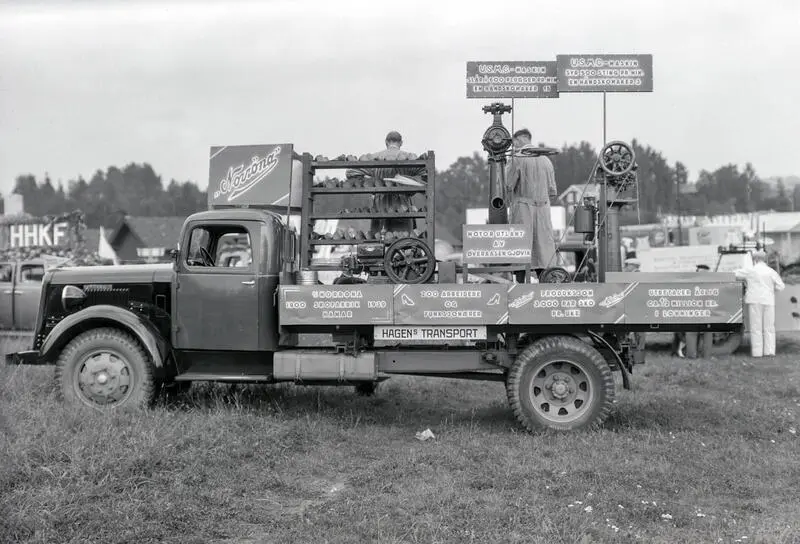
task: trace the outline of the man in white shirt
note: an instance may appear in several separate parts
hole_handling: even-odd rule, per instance
[[[775,292],[783,290],[785,286],[778,273],[766,264],[766,254],[762,251],[756,251],[753,255],[754,266],[737,270],[735,277],[746,280],[746,290],[744,302],[748,307],[751,353],[752,357],[774,356],[776,348],[775,327]]]

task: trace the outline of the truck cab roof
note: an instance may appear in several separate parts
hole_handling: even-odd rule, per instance
[[[267,209],[257,208],[249,208],[232,207],[228,208],[216,208],[200,212],[193,214],[187,218],[186,222],[195,221],[215,221],[222,220],[245,221],[258,221],[273,220],[282,223],[282,219],[280,214]]]

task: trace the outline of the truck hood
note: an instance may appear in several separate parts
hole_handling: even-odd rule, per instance
[[[130,284],[134,283],[147,284],[158,282],[171,282],[174,276],[173,264],[169,263],[157,264],[126,265],[112,266],[88,266],[55,268],[48,273],[50,284],[80,284],[95,283],[104,284],[108,283],[119,284]]]

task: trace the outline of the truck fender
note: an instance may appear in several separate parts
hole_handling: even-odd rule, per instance
[[[165,371],[165,364],[169,357],[171,348],[152,323],[127,309],[110,305],[95,305],[84,309],[68,316],[58,323],[46,337],[40,350],[40,358],[50,362],[54,362],[62,348],[77,335],[93,328],[105,326],[118,327],[134,335],[140,342],[151,358],[155,373],[163,375]]]

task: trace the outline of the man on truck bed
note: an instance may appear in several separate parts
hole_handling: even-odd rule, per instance
[[[373,153],[368,153],[361,156],[358,160],[414,160],[418,158],[416,154],[402,150],[403,141],[400,133],[396,131],[390,131],[385,138],[386,149]],[[423,172],[424,167],[393,167],[389,168],[369,169],[349,169],[346,174],[347,178],[363,177],[365,176],[374,178],[373,182],[377,186],[385,186],[384,178],[391,178],[399,174],[407,176],[416,176]],[[408,212],[412,204],[410,195],[390,194],[374,194],[373,206],[382,212]],[[413,219],[389,219],[385,221],[386,231],[412,231],[415,223]],[[382,226],[379,221],[374,221],[371,229],[379,231]]]
[[[551,217],[550,204],[557,194],[553,164],[547,156],[526,154],[526,150],[535,149],[531,142],[532,135],[528,129],[520,129],[513,134],[513,144],[517,152],[510,162],[506,181],[507,191],[510,195],[510,223],[515,224],[523,224],[531,229],[533,237],[532,257],[531,268],[539,275],[546,268],[554,264],[555,246]],[[518,282],[524,282],[524,271],[517,273]]]

